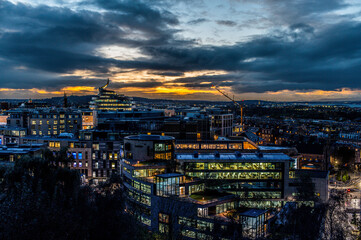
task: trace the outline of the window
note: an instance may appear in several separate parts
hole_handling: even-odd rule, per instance
[[[168,214],[160,213],[159,214],[159,222],[163,223],[167,223],[168,225],[169,221],[169,215]]]
[[[75,160],[77,155],[76,153],[77,152],[73,152],[72,155]]]
[[[82,157],[82,153],[79,152],[78,155],[78,159],[80,159],[81,161]]]
[[[75,161],[73,164],[73,167],[77,167],[77,163]]]
[[[82,167],[82,162],[79,162],[79,167]]]
[[[192,227],[195,228],[196,226],[196,220],[194,219],[189,218],[180,216],[178,218],[178,224],[182,226]]]
[[[194,238],[195,240],[196,236],[196,233],[194,231],[188,230],[182,230],[181,232],[183,236],[190,238]]]
[[[165,144],[159,143],[155,143],[154,147],[155,151],[165,151]]]
[[[146,225],[149,226],[151,226],[151,220],[142,216],[141,217],[141,222]]]
[[[198,214],[198,217],[207,217],[208,215],[208,208],[198,208],[198,212],[197,210]]]
[[[161,223],[159,223],[159,232],[164,234],[168,234],[169,232],[169,225]]]
[[[60,148],[60,142],[55,142],[55,147]]]

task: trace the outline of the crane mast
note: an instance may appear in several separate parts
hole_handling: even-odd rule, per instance
[[[220,93],[235,104],[236,105],[239,107],[240,107],[241,113],[241,126],[243,131],[243,105],[237,102],[222,91],[217,87],[213,85],[211,86],[213,87]]]

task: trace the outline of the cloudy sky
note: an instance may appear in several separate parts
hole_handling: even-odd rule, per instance
[[[129,0],[0,0],[0,98],[39,98],[62,95],[64,91],[71,95],[95,94],[98,87],[104,84],[107,77],[112,80],[109,87],[125,95],[155,98],[226,100],[210,86],[216,85],[237,99],[255,99],[283,101],[342,100],[361,100],[361,2],[357,0],[205,0],[149,0],[145,1]]]

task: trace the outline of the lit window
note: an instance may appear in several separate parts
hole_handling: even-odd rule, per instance
[[[75,161],[73,164],[73,167],[77,167],[77,163]]]
[[[82,153],[78,153],[78,159],[82,159]]]
[[[82,162],[79,162],[79,167],[82,167]]]
[[[76,153],[74,152],[73,151],[72,155],[75,160],[76,158]]]

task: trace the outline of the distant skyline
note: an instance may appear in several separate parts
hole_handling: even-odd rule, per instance
[[[160,0],[156,1],[116,0],[10,0],[0,0],[0,98],[42,98],[62,96],[65,92],[69,95],[83,95],[96,94],[99,86],[103,85],[108,77],[112,81],[109,88],[129,96],[164,99],[225,101],[224,97],[210,87],[213,83],[238,100],[301,101],[350,100],[361,100],[361,2],[356,0],[291,0],[268,0],[262,1],[240,0]]]

